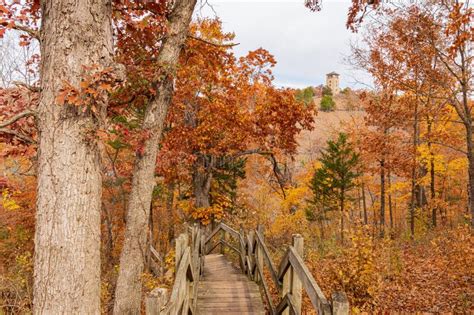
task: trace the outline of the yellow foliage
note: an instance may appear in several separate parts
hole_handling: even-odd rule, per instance
[[[171,249],[165,257],[164,264],[165,262],[165,269],[168,270],[173,270],[174,273],[175,271],[175,258],[176,254],[175,249]]]
[[[290,240],[292,234],[298,233],[304,235],[309,231],[308,224],[304,210],[299,210],[292,214],[282,214],[276,217],[273,223],[270,228],[269,235],[273,240],[280,239]]]
[[[4,189],[2,193],[2,206],[5,210],[9,210],[11,211],[19,209],[20,207],[12,197],[14,194],[15,193],[10,193],[8,189]]]
[[[151,274],[147,272],[146,272],[142,274],[142,281],[144,288],[145,286],[146,291],[150,291],[152,290],[160,284],[160,283],[157,278],[156,278]]]
[[[447,170],[450,174],[455,175],[460,171],[468,169],[467,168],[468,162],[467,158],[463,157],[461,157],[449,161],[447,165]]]
[[[311,192],[307,185],[300,185],[302,186],[291,188],[286,190],[286,199],[284,199],[281,203],[282,208],[288,212],[290,212],[294,210],[295,209],[299,209],[306,203],[306,199],[310,198]]]
[[[214,206],[206,207],[194,208],[193,212],[192,210],[192,215],[195,220],[199,220],[203,225],[207,225],[211,223],[213,219],[216,220],[221,220],[224,214],[223,208],[219,205],[212,205]]]
[[[429,172],[430,168],[430,162],[432,158],[434,162],[434,167],[435,171],[437,174],[441,174],[445,173],[448,169],[446,166],[446,156],[442,154],[439,154],[433,153],[433,150],[430,151],[429,147],[425,142],[424,144],[420,144],[417,148],[419,156],[420,161],[426,164]]]
[[[382,278],[377,266],[378,256],[373,239],[370,235],[368,228],[361,228],[354,231],[350,238],[350,246],[344,248],[341,258],[332,268],[332,276],[335,280],[357,305],[361,305],[369,301],[373,301],[378,291]]]

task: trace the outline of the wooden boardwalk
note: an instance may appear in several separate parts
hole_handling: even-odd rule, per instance
[[[211,314],[222,315],[252,314],[263,315],[267,313],[276,315],[291,314],[299,315],[303,314],[302,305],[303,289],[317,313],[323,315],[348,315],[350,308],[346,295],[340,292],[332,292],[332,302],[328,301],[304,261],[303,256],[303,238],[297,234],[293,235],[292,245],[289,246],[278,264],[274,263],[265,242],[262,226],[245,234],[244,228],[238,231],[221,222],[210,234],[204,234],[203,229],[197,224],[189,228],[176,239],[175,250],[176,276],[170,295],[167,289],[158,287],[148,294],[145,305],[147,315],[165,315],[188,314],[207,315]],[[239,270],[221,254],[211,254],[218,246],[234,253],[239,259]],[[269,282],[278,290],[278,295],[270,291]],[[265,308],[262,302],[262,296],[266,300]],[[221,238],[216,243],[215,238]]]
[[[221,254],[211,254],[204,256],[204,267],[202,275],[198,288],[197,311],[197,315],[220,314],[230,315],[235,314],[266,314],[258,286],[255,282],[249,280],[241,271],[237,269]]]

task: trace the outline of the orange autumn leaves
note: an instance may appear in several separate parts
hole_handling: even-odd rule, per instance
[[[268,51],[260,48],[241,58],[237,59],[228,45],[221,45],[233,40],[234,34],[222,33],[221,24],[218,20],[204,20],[192,26],[191,33],[216,44],[214,45],[189,39],[181,56],[181,65],[177,73],[176,90],[168,118],[168,128],[165,133],[158,164],[159,172],[171,180],[177,177],[190,177],[191,166],[199,154],[214,156],[218,158],[237,156],[251,152],[280,152],[290,154],[295,152],[297,143],[295,137],[301,130],[312,128],[314,108],[297,101],[292,90],[275,88],[272,84],[273,78],[271,69],[277,63]]]

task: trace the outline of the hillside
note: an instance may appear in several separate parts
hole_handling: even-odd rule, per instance
[[[320,150],[326,145],[327,140],[333,138],[338,133],[344,130],[346,125],[361,123],[363,122],[364,112],[359,110],[355,111],[339,110],[328,112],[319,111],[315,117],[314,128],[312,131],[305,130],[297,137],[299,146],[296,160],[304,163],[315,160],[319,154]]]

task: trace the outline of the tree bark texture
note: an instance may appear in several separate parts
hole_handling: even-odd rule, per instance
[[[37,205],[35,239],[34,284],[33,314],[100,314],[100,239],[101,179],[98,144],[88,136],[98,129],[98,120],[90,112],[73,105],[57,105],[56,98],[66,82],[78,88],[84,70],[83,66],[110,66],[113,51],[111,17],[111,3],[105,0],[46,0],[41,2],[42,15],[40,39],[41,47],[41,93],[38,111],[39,142],[38,161]]]
[[[157,61],[166,72],[163,79],[156,87],[157,97],[149,103],[145,113],[143,129],[150,131],[150,137],[144,142],[144,154],[136,158],[134,168],[131,191],[128,204],[128,210],[124,244],[120,259],[120,269],[115,293],[114,314],[140,314],[142,282],[141,278],[146,257],[149,213],[153,190],[155,183],[154,177],[157,154],[165,120],[173,91],[173,80],[180,53],[187,36],[187,32],[196,0],[177,0],[169,18],[168,33],[162,44]]]

